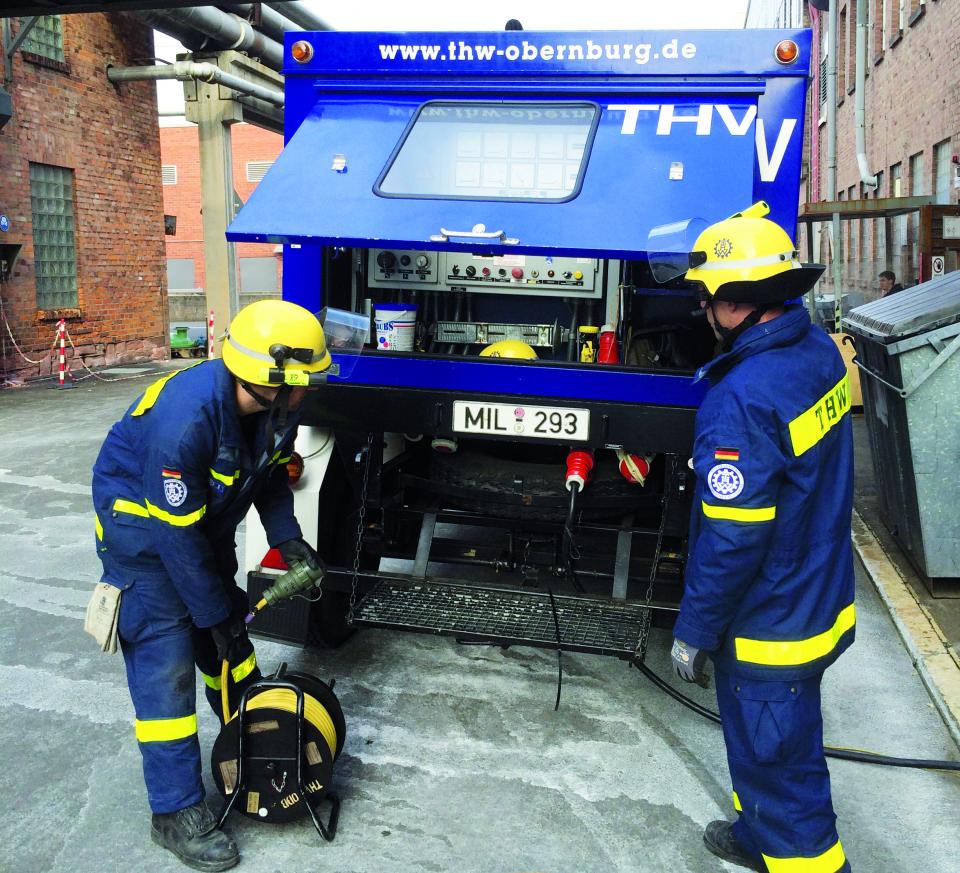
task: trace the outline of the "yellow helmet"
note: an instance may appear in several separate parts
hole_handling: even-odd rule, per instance
[[[813,286],[824,270],[821,264],[801,264],[792,240],[779,225],[765,217],[770,211],[768,204],[761,201],[747,209],[708,227],[699,235],[689,256],[690,267],[685,274],[688,280],[700,283],[711,296],[718,300],[773,305],[801,296]]]
[[[528,344],[520,340],[512,339],[506,339],[487,345],[480,353],[480,357],[504,358],[536,360],[538,357],[534,349]]]
[[[271,299],[254,302],[240,310],[231,322],[223,343],[222,356],[227,369],[241,381],[255,385],[268,386],[277,383],[270,381],[267,374],[270,369],[282,366],[285,372],[293,371],[305,374],[322,372],[330,366],[331,356],[327,349],[322,327],[317,318],[305,308],[287,301]]]

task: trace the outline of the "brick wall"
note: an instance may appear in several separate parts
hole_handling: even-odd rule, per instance
[[[11,90],[15,114],[0,133],[0,212],[8,216],[11,228],[0,241],[24,245],[12,280],[0,287],[6,318],[17,341],[30,358],[43,360],[40,365],[28,364],[12,350],[3,325],[7,353],[2,362],[4,375],[28,378],[51,373],[49,350],[58,317],[65,316],[72,338],[89,366],[164,358],[168,354],[167,309],[159,146],[154,83],[111,84],[105,77],[106,64],[133,65],[153,55],[151,30],[127,14],[81,14],[61,16],[66,67],[53,69],[15,55]],[[78,308],[64,311],[41,311],[37,309],[29,167],[31,161],[73,169]]]
[[[160,130],[162,165],[176,167],[176,184],[163,186],[164,212],[177,216],[177,233],[166,238],[166,258],[192,259],[194,263],[194,288],[202,290],[205,286],[203,235],[200,207],[201,201],[198,130],[194,124],[164,127]],[[247,180],[247,163],[252,162],[272,162],[280,153],[283,143],[282,136],[245,123],[232,125],[231,133],[234,179],[234,190],[245,203],[258,183]],[[172,294],[170,301],[170,321],[204,321],[205,301],[201,294],[191,295]],[[273,244],[239,243],[236,251],[238,266],[244,257],[274,258],[276,262],[276,288],[280,287],[281,259]],[[241,295],[241,306],[259,295]]]
[[[867,37],[867,75],[865,95],[867,156],[870,172],[883,172],[882,186],[876,195],[883,197],[893,196],[891,167],[901,164],[901,196],[908,196],[915,190],[928,195],[934,191],[934,145],[949,139],[952,153],[960,153],[960,66],[957,62],[957,48],[960,43],[960,4],[954,0],[907,0],[902,30],[900,26],[899,0],[858,0],[872,10],[873,26]],[[907,284],[918,279],[917,218],[905,217],[899,232],[896,223],[885,231],[880,220],[843,222],[844,285],[873,294],[878,270],[892,267]],[[855,88],[856,2],[845,0],[840,7],[845,16],[845,33],[838,38],[840,71],[845,71],[845,85],[838,94],[837,192],[827,190],[826,127],[819,127],[812,142],[814,150],[820,138],[821,162],[816,190],[821,200],[836,199],[862,196],[856,157],[855,126]],[[916,190],[912,184],[910,158],[922,153],[923,171]],[[827,14],[819,14],[818,28],[827,29]],[[958,192],[950,183],[950,202],[957,203]],[[815,102],[812,123],[816,124],[821,114]],[[902,233],[907,244],[888,237]],[[887,31],[881,31],[886,3]],[[817,101],[818,83],[815,79],[812,98]],[[869,189],[864,196],[875,196]]]

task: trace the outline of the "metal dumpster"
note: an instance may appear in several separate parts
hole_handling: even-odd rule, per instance
[[[954,272],[851,310],[843,320],[844,329],[855,337],[865,411],[882,517],[935,596],[960,596],[960,415],[960,272]]]

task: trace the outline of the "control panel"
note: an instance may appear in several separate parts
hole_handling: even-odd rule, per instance
[[[582,297],[597,298],[601,297],[600,263],[597,259],[517,254],[488,255],[454,252],[407,251],[375,249],[369,251],[368,283],[371,287],[404,289],[419,288],[441,291],[449,290],[507,294],[514,293],[528,293],[540,296]]]

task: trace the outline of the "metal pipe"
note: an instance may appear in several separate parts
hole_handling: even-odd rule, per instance
[[[335,29],[326,22],[299,2],[268,2],[263,5],[268,6],[301,26],[306,30],[313,31],[327,31]]]
[[[258,29],[268,36],[282,44],[283,40],[283,34],[288,31],[303,31],[302,27],[279,12],[273,10],[261,2],[260,7],[260,24]],[[252,13],[255,4],[249,3],[230,4],[230,8],[226,11],[248,16]]]
[[[108,80],[114,83],[132,81],[157,80],[176,80],[183,81],[195,79],[209,83],[216,83],[237,92],[254,97],[280,107],[284,105],[284,93],[245,80],[222,70],[212,63],[201,63],[190,61],[179,61],[168,65],[123,67],[107,66],[106,73]]]
[[[866,151],[865,132],[865,88],[866,70],[867,12],[866,3],[862,0],[857,5],[856,28],[855,104],[856,146],[858,166],[862,182],[873,189],[879,187],[876,175],[870,173]]]
[[[197,30],[206,35],[215,43],[223,47],[245,52],[252,56],[260,58],[265,65],[275,70],[283,69],[283,47],[277,42],[258,32],[244,19],[212,7],[193,7],[158,11],[153,14],[178,25]]]
[[[838,46],[837,42],[838,26],[838,3],[832,2],[828,12],[828,72],[827,87],[828,125],[827,182],[829,199],[837,201],[837,121],[838,117],[837,96]],[[832,271],[834,291],[834,331],[839,330],[842,313],[841,241],[839,213],[834,211],[831,222],[831,245]]]
[[[210,40],[207,35],[187,26],[172,21],[165,15],[163,10],[144,10],[134,13],[139,19],[154,29],[174,38],[190,51],[198,51],[208,46]]]

